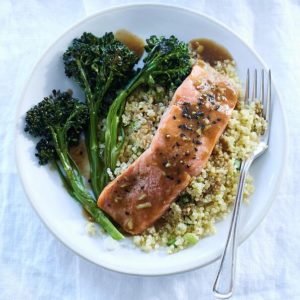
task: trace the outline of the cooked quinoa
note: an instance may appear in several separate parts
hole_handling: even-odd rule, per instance
[[[262,116],[262,108],[258,102],[247,105],[240,101],[233,112],[227,127],[216,146],[206,166],[199,176],[193,178],[188,186],[161,219],[153,226],[141,234],[133,237],[134,244],[146,252],[164,246],[170,254],[196,243],[202,238],[215,232],[215,222],[225,217],[231,209],[235,197],[241,161],[246,158],[255,148],[259,140],[259,136],[265,131],[266,123]],[[128,98],[125,110],[122,119],[126,134],[125,143],[114,173],[108,170],[111,179],[118,175],[131,164],[149,147],[162,115],[166,109],[173,93],[159,86],[148,90],[140,89]],[[215,68],[220,72],[227,75],[238,88],[240,87],[234,63],[227,61],[223,63],[218,63]],[[243,194],[246,202],[254,189],[251,177],[248,176]]]

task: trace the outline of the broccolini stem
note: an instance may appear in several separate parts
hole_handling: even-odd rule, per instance
[[[89,105],[92,100],[92,94],[91,89],[89,84],[84,70],[83,69],[79,60],[76,60],[77,65],[80,73],[80,75],[84,84],[84,87],[83,87],[85,91],[87,104]]]
[[[121,149],[118,146],[119,143],[118,138],[120,132],[119,127],[121,120],[122,115],[125,107],[127,97],[138,87],[145,82],[145,73],[142,69],[128,84],[125,88],[116,98],[112,104],[110,108],[108,113],[106,122],[105,143],[105,166],[113,171],[115,169],[118,156]]]
[[[80,174],[76,167],[72,165],[69,156],[67,146],[65,142],[64,130],[60,129],[56,130],[54,128],[50,128],[57,153],[60,159],[61,165],[66,175],[63,175],[61,171],[61,176],[64,176],[65,181],[68,185],[68,190],[71,196],[77,200],[81,204],[84,209],[88,211],[96,222],[101,225],[106,232],[113,238],[117,240],[120,240],[124,238],[123,236],[112,223],[105,215],[97,206],[94,199],[86,189],[84,183]]]
[[[89,147],[88,146],[89,152],[89,158],[91,170],[90,174],[91,178],[91,183],[93,191],[94,194],[96,198],[100,195],[101,190],[99,189],[100,173],[100,167],[101,165],[99,147],[99,143],[97,135],[98,120],[98,116],[96,111],[95,111],[93,107],[90,112],[89,133],[88,139]]]
[[[104,86],[100,87],[99,86],[100,90],[95,96],[95,110],[99,115],[100,106],[104,97],[105,96],[113,81],[113,77],[111,73],[106,81]]]
[[[111,222],[101,210],[97,207],[95,203],[91,204],[89,203],[85,205],[83,205],[83,206],[86,211],[90,214],[95,221],[96,222],[101,225],[104,230],[113,238],[116,240],[120,240],[124,239],[124,237]]]
[[[100,152],[99,145],[100,143],[97,132],[98,134],[99,118],[98,120],[100,106],[102,102],[104,96],[112,83],[113,77],[110,75],[104,86],[98,94],[96,94],[95,103],[93,104],[95,108],[93,110],[90,114],[90,118],[89,149],[90,154],[91,176],[91,183],[93,192],[96,198],[99,196],[104,186],[103,180],[103,176],[100,174],[107,173],[102,168],[103,166],[102,161],[100,157]]]
[[[81,65],[80,61],[76,61],[78,66],[84,87],[85,92],[86,96],[86,101],[88,105],[90,118],[89,121],[88,138],[87,136],[88,144],[88,150],[90,166],[91,170],[90,175],[91,184],[92,188],[95,198],[99,196],[103,188],[101,177],[101,170],[102,162],[100,156],[100,151],[99,146],[100,142],[98,138],[99,115],[99,111],[103,98],[107,92],[113,80],[113,76],[110,74],[104,86],[98,86],[98,93],[97,91],[93,97],[93,95],[85,73]]]
[[[88,152],[91,171],[90,173],[90,177],[93,192],[96,198],[98,197],[101,191],[98,187],[100,178],[100,169],[101,161],[100,163],[99,142],[97,136],[98,117],[98,113],[95,107],[94,99],[92,95],[92,92],[85,73],[83,69],[79,60],[76,61],[84,87],[83,86],[85,93],[86,97],[86,101],[88,106],[90,118],[89,119],[89,127],[87,139],[88,141]]]

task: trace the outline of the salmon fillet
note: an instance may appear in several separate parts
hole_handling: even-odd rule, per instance
[[[164,214],[170,205],[187,186],[193,176],[199,175],[209,158],[215,145],[226,126],[237,101],[238,96],[237,92],[227,77],[223,76],[203,61],[199,61],[193,68],[191,73],[177,89],[159,124],[157,131],[149,148],[132,164],[121,174],[104,188],[98,199],[98,206],[108,214],[127,232],[133,234],[139,234],[151,225]]]

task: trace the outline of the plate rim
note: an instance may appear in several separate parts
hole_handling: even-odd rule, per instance
[[[199,16],[213,23],[229,32],[242,42],[257,58],[267,71],[268,69],[267,65],[258,52],[235,32],[225,24],[214,17],[202,12],[197,11],[194,9],[187,8],[180,5],[157,3],[142,2],[136,3],[114,5],[108,8],[99,10],[94,13],[84,17],[70,26],[60,35],[49,44],[32,66],[27,79],[24,84],[17,102],[17,107],[15,112],[14,125],[14,138],[16,141],[14,148],[14,153],[17,169],[17,173],[19,177],[27,198],[33,209],[47,229],[65,246],[77,255],[86,260],[104,269],[127,275],[134,275],[151,277],[178,274],[198,269],[206,266],[214,262],[220,258],[221,254],[220,252],[216,258],[210,260],[205,263],[198,263],[191,267],[177,267],[167,270],[157,271],[159,270],[144,272],[140,270],[127,270],[122,267],[109,266],[109,263],[100,264],[86,256],[69,243],[65,242],[59,234],[45,219],[46,219],[41,212],[35,205],[31,199],[30,192],[23,179],[25,173],[21,165],[18,143],[19,128],[18,123],[18,119],[20,116],[21,105],[32,77],[41,62],[51,49],[72,30],[91,19],[106,13],[133,7],[162,7],[175,10],[179,9]],[[275,186],[269,198],[271,198],[270,203],[261,213],[255,226],[243,234],[240,234],[238,241],[239,246],[253,233],[265,218],[275,200],[276,196],[281,184],[285,171],[284,165],[286,163],[289,151],[289,140],[286,113],[282,104],[282,98],[272,78],[272,87],[278,97],[277,101],[281,112],[283,121],[282,126],[284,134],[284,145],[282,158],[280,169],[280,174],[276,177]]]

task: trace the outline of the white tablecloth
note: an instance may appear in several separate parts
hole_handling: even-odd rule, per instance
[[[13,151],[14,143],[13,136],[14,114],[21,90],[34,64],[47,46],[67,28],[80,19],[101,9],[127,1],[84,0],[72,1],[51,0],[46,1],[30,0],[25,1],[1,0],[0,5],[0,300],[20,299],[125,299],[151,300],[172,299],[212,299],[211,288],[217,267],[215,263],[199,270],[179,275],[156,278],[148,278],[127,276],[104,270],[78,257],[54,238],[42,223],[31,207],[23,192],[16,170]],[[168,1],[168,2],[192,8],[215,17],[226,24],[252,45],[261,55],[272,70],[275,82],[282,94],[289,127],[290,150],[285,174],[280,191],[268,215],[251,237],[240,247],[236,290],[234,299],[282,299],[293,300],[300,299],[300,199],[300,165],[299,161],[300,141],[300,113],[299,109],[300,83],[300,4],[299,0],[273,1],[246,0],[232,1],[183,1]]]

